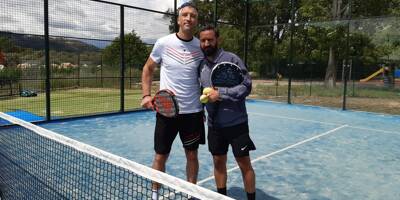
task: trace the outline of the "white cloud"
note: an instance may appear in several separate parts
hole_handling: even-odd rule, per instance
[[[120,10],[119,6],[85,0],[49,0],[49,28],[50,35],[83,38],[94,39],[111,40],[119,36],[120,30]],[[0,2],[0,7],[2,11],[0,14],[0,31],[9,31],[17,33],[34,34],[44,35],[43,28],[44,14],[43,2],[38,3],[38,0],[6,0]],[[161,14],[130,8],[125,8],[125,32],[129,32],[133,30],[145,41],[152,41],[169,33],[168,27],[170,22]],[[165,12],[174,6],[174,0],[107,0],[111,2]]]
[[[138,7],[154,10],[165,12],[169,8],[173,8],[174,6],[174,0],[133,0],[135,1],[129,0],[107,0],[105,1],[111,2]]]

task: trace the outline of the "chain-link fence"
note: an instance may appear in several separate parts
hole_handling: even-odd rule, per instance
[[[81,116],[130,110],[139,108],[141,96],[140,85],[141,69],[156,39],[170,33],[170,19],[175,15],[168,10],[153,10],[146,8],[101,1],[87,1],[83,0],[65,1],[61,0],[23,1],[4,1],[0,3],[2,23],[0,27],[0,51],[1,55],[0,107],[1,112],[15,113],[19,115],[34,115],[36,120],[46,120],[77,116]],[[168,7],[174,7],[174,1],[163,2]]]

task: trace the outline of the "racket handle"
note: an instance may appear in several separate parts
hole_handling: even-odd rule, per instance
[[[149,96],[150,97],[152,96],[149,94],[145,94],[147,95],[143,95],[142,98],[143,99]]]

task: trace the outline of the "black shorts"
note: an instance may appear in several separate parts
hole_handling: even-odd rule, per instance
[[[174,118],[168,118],[161,115],[157,113],[156,118],[156,124],[154,136],[154,148],[157,154],[167,154],[170,152],[172,144],[178,133],[178,132],[184,148],[188,150],[197,150],[200,144],[205,144],[204,112],[197,112],[199,113],[184,114],[180,114]]]
[[[254,144],[249,135],[249,130],[248,123],[247,122],[229,127],[220,128],[216,128],[208,127],[208,144],[209,150],[212,155],[226,155],[230,144],[232,147],[233,153],[235,157],[240,157],[249,156],[249,150],[255,150],[256,148]]]

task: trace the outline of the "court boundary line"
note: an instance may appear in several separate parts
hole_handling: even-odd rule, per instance
[[[400,135],[400,132],[386,131],[388,130],[375,129],[362,127],[356,126],[349,126],[349,128],[358,129],[362,130],[373,131],[385,133],[392,134]]]
[[[344,111],[339,108],[322,106],[315,105],[299,104],[289,104],[292,106],[303,107],[319,109],[324,109],[329,111],[344,112],[364,113],[367,114],[378,115],[400,117],[400,115],[398,114],[393,114],[378,112],[367,111],[359,110],[346,110]],[[288,105],[288,103],[270,100],[259,99],[251,98],[247,98],[246,101],[249,100],[257,102],[261,102],[268,103],[284,105]]]
[[[248,112],[248,114],[250,114],[269,117],[275,118],[288,119],[299,121],[309,122],[314,123],[326,124],[331,125],[342,125],[344,124],[333,123],[320,121],[314,120],[303,119],[291,117],[275,115],[266,114],[262,113],[252,112]]]
[[[324,124],[331,125],[337,125],[339,126],[344,124],[337,123],[333,123],[320,121],[314,120],[303,119],[291,117],[275,115],[271,115],[262,113],[252,112],[248,112],[248,114],[263,116],[268,117],[284,119],[288,119],[292,120],[301,121],[307,122]],[[348,125],[349,128],[351,128],[363,130],[380,132],[385,133],[391,134],[395,134],[400,135],[400,132],[389,131],[385,130],[369,128],[357,126],[354,126]]]
[[[317,139],[319,138],[335,132],[340,129],[347,127],[350,127],[346,124],[340,126],[325,132],[314,136],[309,138],[293,144],[286,147],[270,153],[256,158],[252,160],[251,159],[251,163],[254,163],[263,159],[268,158],[279,153],[283,152],[296,147],[298,146]],[[213,175],[202,180],[197,183],[199,185],[210,180],[212,180],[215,178]],[[239,169],[239,166],[236,165],[236,166],[227,170],[227,174],[228,174],[233,171]]]

